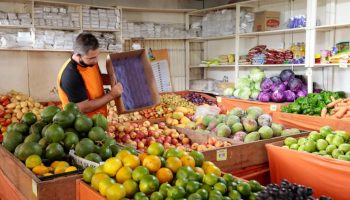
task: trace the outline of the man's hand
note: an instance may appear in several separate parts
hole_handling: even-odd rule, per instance
[[[122,92],[123,92],[123,88],[121,84],[122,83],[117,83],[116,85],[111,88],[111,92],[110,93],[113,98],[117,98],[117,97],[121,96]]]

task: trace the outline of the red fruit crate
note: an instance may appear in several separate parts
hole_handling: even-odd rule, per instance
[[[236,170],[230,173],[233,175],[246,180],[255,180],[259,182],[260,184],[265,185],[271,183],[270,178],[270,172],[268,163],[264,163],[266,164],[257,165],[245,168],[240,170]]]

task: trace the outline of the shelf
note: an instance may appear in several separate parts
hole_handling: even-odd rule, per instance
[[[120,32],[120,29],[102,29],[88,28],[83,28],[83,31],[99,32]]]
[[[220,10],[225,9],[231,9],[236,8],[237,5],[240,4],[241,8],[249,8],[256,7],[253,5],[249,5],[250,3],[257,2],[257,0],[252,0],[243,2],[242,3],[246,4],[244,5],[240,3],[233,3],[219,6],[203,9],[193,11],[188,13],[190,15],[203,15],[208,12]]]
[[[248,65],[244,64],[246,65],[239,65],[239,67],[305,67],[305,64],[271,64],[255,65]]]
[[[42,52],[73,52],[73,50],[63,49],[43,49],[27,48],[1,48],[0,46],[0,51],[25,51]],[[104,53],[113,53],[118,51],[110,50],[102,50],[99,52]]]
[[[219,40],[228,39],[232,39],[236,37],[236,34],[234,34],[232,35],[216,36],[203,37],[191,38],[188,40],[191,42],[200,42],[210,40]]]
[[[188,91],[194,92],[205,93],[214,95],[218,96],[219,94],[219,93],[211,91],[199,90],[195,90],[189,89]]]
[[[142,38],[123,38],[123,40],[129,40],[133,39],[138,40],[186,40],[186,38],[144,38],[140,37]]]
[[[62,5],[74,6],[79,7],[82,5],[80,4],[75,3],[61,2],[54,1],[42,0],[34,0],[34,3],[51,4]]]
[[[146,8],[130,7],[119,7],[123,10],[121,11],[138,12],[153,12],[170,13],[184,13],[196,11],[195,9],[169,9],[153,8]]]
[[[26,28],[24,29],[32,28],[31,24],[30,26],[13,25],[0,25],[0,28],[8,28],[15,29],[19,29]]]
[[[239,36],[243,38],[246,37],[252,37],[266,35],[276,35],[281,34],[298,33],[302,33],[306,31],[305,27],[301,28],[287,29],[276,30],[260,32],[243,33],[242,32]]]
[[[336,24],[334,25],[327,25],[317,26],[315,27],[316,31],[328,31],[339,28],[350,28],[350,24]]]
[[[315,68],[331,67],[333,67],[346,68],[350,66],[350,64],[345,64],[335,63],[331,63],[329,64],[315,64],[314,67]]]
[[[68,31],[81,30],[81,28],[77,27],[71,27],[73,28],[67,27],[61,27],[45,26],[34,26],[34,28],[40,29],[44,29],[57,30]]]
[[[236,66],[233,64],[227,64],[225,65],[209,65],[211,66],[205,65],[190,65],[189,68],[231,68]]]

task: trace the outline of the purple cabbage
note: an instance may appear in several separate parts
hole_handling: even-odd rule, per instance
[[[302,97],[307,96],[308,92],[307,94],[307,91],[303,90],[300,90],[296,93],[297,97]]]
[[[285,100],[288,102],[293,102],[296,98],[296,94],[290,90],[287,90],[283,92]]]
[[[280,77],[283,82],[289,81],[290,80],[294,78],[295,76],[295,75],[293,71],[289,69],[287,69],[283,70],[280,74]]]
[[[268,78],[267,78],[262,81],[260,86],[261,86],[262,91],[269,91],[273,88],[273,84],[274,85],[272,80]]]
[[[283,83],[279,83],[281,84],[276,84],[278,85],[275,84],[272,90],[272,91],[281,90],[279,91],[283,92],[287,90],[287,86]]]
[[[260,92],[259,97],[258,95],[258,100],[262,102],[269,102],[271,98],[271,93],[267,92]]]
[[[289,89],[294,92],[297,92],[302,89],[303,84],[301,80],[297,78],[292,78],[294,79],[289,80],[288,85]]]
[[[284,100],[284,93],[281,91],[277,90],[273,92],[271,96],[272,101],[277,102],[283,102]]]
[[[279,76],[274,76],[270,78],[274,84],[278,84],[282,83],[282,81]]]

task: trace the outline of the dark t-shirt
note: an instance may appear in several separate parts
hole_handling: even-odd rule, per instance
[[[61,77],[60,85],[62,89],[66,94],[70,102],[78,103],[84,101],[88,99],[88,94],[82,77],[78,70],[78,64],[72,58],[64,70]]]

